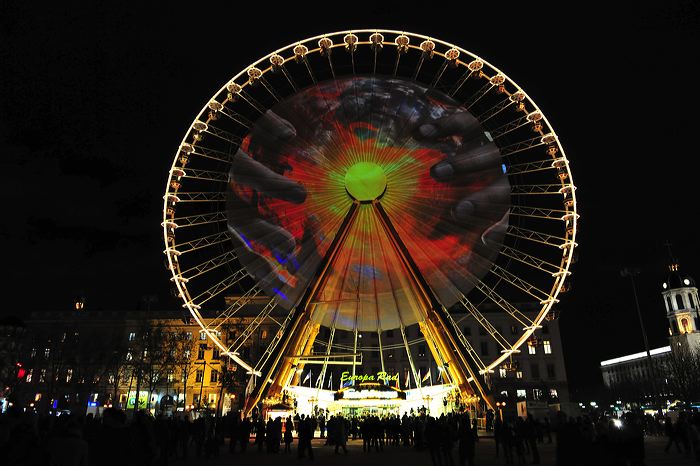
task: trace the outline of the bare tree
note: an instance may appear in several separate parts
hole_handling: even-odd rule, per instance
[[[684,344],[676,344],[669,355],[662,364],[657,373],[662,374],[666,374],[668,381],[668,387],[672,395],[673,395],[688,405],[693,401],[700,398],[700,350],[694,348],[690,348]]]
[[[181,331],[176,333],[171,334],[169,346],[172,353],[172,369],[176,378],[182,383],[183,397],[186,404],[187,387],[191,376],[197,369],[193,356],[194,352],[197,351],[197,342],[193,337],[192,332]],[[179,398],[176,395],[176,400]]]

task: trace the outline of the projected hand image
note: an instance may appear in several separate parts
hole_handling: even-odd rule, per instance
[[[365,164],[380,168],[386,179],[386,188],[379,200],[423,273],[443,301],[453,301],[454,288],[466,294],[487,271],[499,251],[508,223],[510,185],[503,171],[500,151],[474,116],[446,95],[412,82],[379,77],[358,77],[319,83],[280,102],[256,121],[232,160],[227,197],[228,226],[234,237],[241,262],[268,294],[276,293],[291,306],[313,275],[353,200],[343,184],[350,168]],[[338,294],[355,293],[369,280],[377,294],[392,287],[388,265],[366,253],[376,228],[369,224],[348,238],[344,247],[358,251],[348,254],[347,280],[340,280]],[[368,278],[354,271],[371,269],[374,273]]]

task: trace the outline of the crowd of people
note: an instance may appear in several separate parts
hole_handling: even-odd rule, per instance
[[[123,465],[166,466],[174,460],[191,457],[204,458],[216,457],[226,450],[231,454],[242,454],[249,450],[314,460],[313,437],[320,438],[338,454],[347,454],[347,439],[361,440],[363,453],[374,454],[398,447],[427,451],[433,466],[474,465],[479,438],[477,422],[466,414],[450,414],[434,417],[423,414],[396,416],[367,416],[357,417],[300,415],[264,419],[260,417],[242,418],[237,412],[218,418],[206,414],[193,419],[189,416],[153,416],[145,411],[127,414],[117,408],[106,408],[100,417],[67,415],[41,417],[31,413],[10,412],[0,416],[0,465]],[[496,449],[495,454],[503,464],[539,464],[541,443],[555,443],[557,464],[570,466],[644,465],[644,435],[667,435],[666,449],[700,459],[700,414],[682,413],[672,419],[628,413],[620,418],[605,416],[568,417],[560,411],[551,420],[547,417],[488,416],[484,435],[492,436]]]

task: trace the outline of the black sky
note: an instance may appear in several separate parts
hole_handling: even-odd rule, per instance
[[[339,3],[333,7],[291,6],[282,9],[228,2],[216,7],[157,5],[102,6],[92,3],[70,9],[58,4],[4,4],[0,8],[0,160],[5,200],[0,229],[3,263],[3,314],[23,315],[33,309],[69,309],[75,296],[83,293],[92,309],[134,309],[143,295],[158,295],[158,309],[180,307],[169,295],[169,277],[163,266],[160,211],[167,171],[182,135],[204,103],[229,78],[262,55],[301,38],[337,30],[375,27],[404,30],[434,36],[468,49],[502,69],[535,100],[553,124],[571,161],[581,212],[579,260],[574,269],[574,290],[561,300],[562,320],[569,378],[579,386],[596,376],[598,360],[643,349],[629,283],[618,276],[621,266],[640,267],[639,293],[652,345],[665,344],[666,325],[659,291],[668,260],[664,242],[670,240],[683,270],[700,279],[697,234],[697,141],[700,94],[697,89],[700,65],[700,14],[697,3],[658,1],[612,10],[609,3],[587,3],[559,12],[540,2],[527,2],[527,8],[500,3],[492,7],[429,5],[422,9],[391,2],[377,6]]]

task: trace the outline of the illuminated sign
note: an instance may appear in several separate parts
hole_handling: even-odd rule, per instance
[[[140,391],[138,405],[138,409],[146,409],[147,405],[148,397],[148,391]],[[127,405],[127,409],[133,409],[135,404],[136,392],[134,391],[129,392]]]
[[[349,390],[344,392],[342,398],[347,400],[356,399],[396,399],[400,398],[399,392],[392,390],[388,391],[372,390],[361,390],[357,391],[353,390]]]
[[[398,382],[399,378],[399,374],[389,374],[383,371],[378,372],[375,374],[360,374],[352,375],[347,370],[341,374],[341,384],[348,381],[355,381],[360,383],[367,382],[376,382],[380,381],[387,382]]]

